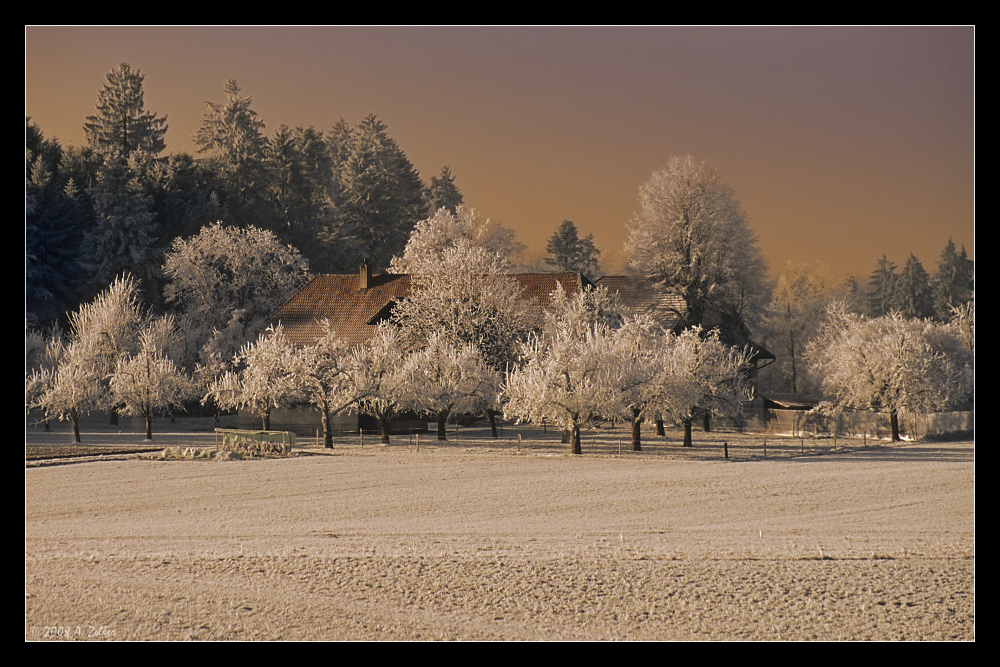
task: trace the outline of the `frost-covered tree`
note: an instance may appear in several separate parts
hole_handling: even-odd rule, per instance
[[[153,418],[166,412],[181,409],[185,400],[193,396],[193,385],[190,379],[174,362],[169,356],[176,344],[177,333],[171,317],[150,321],[142,331],[135,355],[119,358],[109,383],[112,399],[123,415],[130,416],[140,416],[145,419],[146,439],[152,439]]]
[[[816,333],[825,318],[826,307],[833,297],[833,287],[828,273],[823,265],[789,260],[776,278],[772,298],[765,325],[765,346],[776,354],[777,360],[772,365],[771,376],[777,380],[775,391],[799,392],[807,388],[803,381],[806,376],[802,360],[806,344]]]
[[[400,410],[400,394],[399,387],[403,379],[402,368],[404,361],[404,356],[398,328],[387,322],[381,322],[371,339],[366,344],[355,350],[355,368],[354,391],[365,396],[358,403],[360,411],[375,418],[380,425],[382,442],[387,445],[390,441],[389,431],[392,419]]]
[[[439,177],[431,177],[430,184],[425,193],[429,211],[435,212],[442,208],[453,214],[457,212],[458,207],[463,205],[463,196],[455,184],[453,175],[449,167],[444,166]]]
[[[434,335],[425,346],[407,356],[401,369],[400,383],[397,388],[400,407],[429,415],[437,422],[437,440],[446,440],[446,422],[452,415],[462,413],[477,413],[487,405],[494,405],[498,384],[498,373],[485,365],[476,347],[472,344],[454,345],[443,335]]]
[[[705,332],[698,326],[670,336],[666,344],[665,364],[657,380],[657,394],[650,408],[684,427],[683,446],[692,446],[691,426],[693,419],[700,415],[737,416],[744,401],[753,397],[747,375],[747,353],[720,342],[718,330]]]
[[[580,238],[575,223],[569,220],[564,220],[550,238],[546,247],[548,253],[547,262],[559,271],[582,273],[592,279],[597,278],[601,271],[599,258],[601,253],[594,243],[593,234]]]
[[[203,228],[199,234],[189,239],[174,239],[171,251],[167,253],[163,270],[167,281],[164,290],[164,299],[190,320],[189,333],[195,337],[195,344],[199,349],[214,337],[222,346],[220,353],[223,358],[231,358],[247,340],[253,340],[263,330],[271,313],[310,278],[307,263],[294,248],[280,243],[273,233],[253,227],[241,228],[229,227],[217,222]]]
[[[820,377],[827,402],[822,408],[836,410],[849,409],[888,413],[893,441],[899,441],[899,414],[904,411],[921,413],[962,406],[971,400],[974,390],[974,353],[966,347],[954,328],[927,320],[907,319],[896,313],[871,319],[846,312],[842,307],[831,307],[826,324],[820,334],[809,346],[813,373]]]
[[[112,424],[117,423],[117,413],[112,402],[107,400],[109,382],[119,360],[134,353],[137,348],[140,332],[147,319],[139,294],[139,282],[129,274],[117,278],[107,289],[70,316],[69,339],[82,356],[80,363],[87,365],[92,377],[97,379],[99,392],[103,398],[98,407],[110,407]],[[75,373],[77,377],[82,377],[82,373]]]
[[[434,272],[445,257],[445,251],[460,245],[481,249],[492,255],[497,255],[504,266],[486,266],[484,270],[510,270],[520,262],[526,246],[518,240],[516,231],[491,218],[482,216],[478,211],[460,205],[454,212],[440,208],[430,217],[417,223],[410,236],[401,256],[393,257],[389,270],[394,273],[426,274]]]
[[[97,114],[87,117],[84,129],[88,143],[96,152],[128,159],[136,151],[155,157],[165,150],[166,118],[158,116],[145,108],[143,86],[144,77],[127,63],[121,63],[107,74],[107,82],[98,93]]]
[[[236,359],[237,370],[228,372],[212,384],[204,400],[213,400],[222,410],[245,409],[261,418],[262,430],[270,430],[271,409],[286,407],[292,404],[301,397],[302,389],[295,379],[295,351],[285,335],[281,324],[262,332],[256,341],[245,344]]]
[[[428,216],[423,193],[423,185],[418,173],[394,139],[389,136],[387,126],[373,114],[365,117],[352,135],[338,174],[339,199],[338,203],[343,223],[343,234],[357,241],[363,257],[368,257],[375,268],[383,270],[389,265],[391,258],[401,253],[416,223]]]
[[[520,285],[508,273],[509,265],[498,254],[459,238],[453,246],[447,246],[433,255],[421,257],[408,262],[413,286],[409,297],[397,304],[392,318],[400,327],[401,339],[409,352],[421,349],[435,336],[441,336],[454,346],[473,344],[481,354],[487,366],[499,372],[516,359],[519,344],[538,323],[534,311],[523,301]],[[442,210],[437,217],[451,215]]]
[[[43,410],[46,419],[68,420],[73,424],[75,441],[80,442],[79,418],[89,411],[114,406],[108,399],[108,390],[111,377],[119,360],[135,352],[138,334],[146,318],[139,301],[137,284],[130,276],[119,278],[95,299],[85,304],[69,316],[70,328],[66,340],[55,334],[46,344],[43,362],[29,374],[26,384],[29,406]],[[112,424],[118,413],[112,411]]]
[[[661,418],[660,409],[661,396],[665,388],[662,384],[666,344],[669,339],[668,334],[654,324],[650,318],[644,316],[626,320],[613,333],[615,348],[615,358],[618,365],[618,375],[624,411],[632,424],[632,451],[641,451],[641,421]]]
[[[89,412],[102,406],[104,394],[102,381],[92,360],[84,350],[84,346],[77,342],[70,342],[64,345],[60,344],[58,351],[52,350],[56,355],[54,364],[34,370],[27,379],[26,387],[28,398],[28,407],[42,410],[45,420],[60,419],[71,423],[75,442],[81,442],[79,422],[81,417]]]
[[[612,418],[622,414],[623,402],[618,374],[618,360],[611,331],[605,326],[596,324],[581,332],[574,327],[559,327],[553,335],[544,336],[534,335],[522,348],[524,366],[508,372],[503,392],[505,417],[520,422],[553,423],[570,434],[571,453],[582,454],[580,431],[600,418]]]
[[[226,101],[222,103],[206,102],[208,110],[195,137],[199,152],[209,154],[209,163],[215,171],[223,192],[223,203],[230,215],[242,224],[265,223],[269,217],[266,213],[269,209],[265,194],[268,186],[269,175],[267,158],[268,142],[263,132],[264,124],[252,107],[252,98],[241,96],[241,89],[235,80],[228,80],[224,88]]]
[[[673,314],[677,319],[676,331],[703,324],[708,313],[714,311],[731,326],[743,329],[757,325],[769,301],[769,287],[766,264],[760,251],[757,238],[733,189],[724,183],[716,169],[706,162],[697,162],[689,156],[671,158],[665,167],[655,172],[639,191],[639,210],[629,225],[625,250],[630,270],[652,282],[662,293],[674,297],[679,305]]]
[[[367,384],[367,369],[359,368],[359,358],[345,340],[337,336],[327,319],[322,324],[323,333],[311,344],[297,350],[293,360],[292,372],[295,384],[300,387],[306,400],[318,409],[322,420],[325,447],[333,448],[332,417],[353,407],[370,396],[371,387]]]

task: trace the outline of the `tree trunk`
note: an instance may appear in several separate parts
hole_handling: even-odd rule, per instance
[[[664,423],[662,418],[655,419],[656,429],[656,436],[665,436],[665,432]]]
[[[262,430],[266,431],[270,430],[270,410],[266,410],[262,416]]]
[[[491,428],[492,436],[494,438],[498,438],[498,432],[496,422],[496,413],[492,410],[488,410],[487,412]]]
[[[77,414],[72,414],[71,419],[73,427],[74,437],[74,442],[79,443],[81,442],[80,430],[79,425],[79,418]]]
[[[633,408],[632,413],[632,447],[633,451],[641,451],[641,421],[640,410],[637,408]]]
[[[116,408],[111,408],[110,412],[109,423],[112,426],[119,426],[119,419],[118,412]]]
[[[711,413],[707,412],[703,416],[703,428],[704,432],[711,432],[711,423],[710,419],[711,417]]]
[[[890,409],[891,442],[900,442],[899,426],[898,413],[896,409]]]
[[[580,435],[580,429],[578,425],[574,425],[571,430],[572,450],[572,454],[582,454],[581,442]]]
[[[146,440],[152,440],[153,436],[152,435],[152,428],[153,416],[150,414],[146,416]]]
[[[437,438],[439,441],[443,441],[447,440],[446,435],[446,430],[447,412],[439,412],[437,418]]]
[[[331,415],[324,410],[323,419],[324,441],[324,447],[333,449],[333,446]]]
[[[693,446],[692,443],[692,437],[691,433],[692,427],[692,418],[688,418],[683,421],[684,429],[684,438],[682,446],[689,447]]]
[[[387,417],[380,417],[379,422],[381,430],[381,442],[386,445],[390,444],[390,436],[391,418]]]

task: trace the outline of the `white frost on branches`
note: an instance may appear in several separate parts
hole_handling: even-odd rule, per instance
[[[234,361],[238,369],[228,372],[212,383],[204,400],[212,399],[222,409],[246,409],[261,418],[263,430],[269,430],[271,409],[292,405],[301,396],[301,388],[296,383],[293,371],[295,351],[285,336],[283,328],[280,324],[262,333],[255,342],[246,343]]]
[[[447,250],[462,245],[482,249],[486,255],[499,255],[507,269],[519,263],[527,247],[517,239],[516,231],[490,218],[484,218],[474,209],[458,206],[454,214],[445,208],[438,209],[431,217],[417,223],[401,256],[392,258],[389,272],[405,274],[425,274],[434,270],[434,266],[442,261]]]
[[[819,336],[810,343],[811,370],[822,379],[822,387],[829,401],[821,409],[850,409],[889,413],[893,440],[899,440],[898,414],[904,411],[915,413],[938,411],[961,406],[971,401],[974,393],[974,353],[968,347],[959,327],[938,324],[929,320],[907,319],[895,313],[871,319],[848,312],[836,305],[829,310],[827,321]]]
[[[446,440],[445,426],[450,415],[458,413],[479,413],[495,405],[499,382],[498,373],[486,367],[476,347],[470,344],[454,345],[443,336],[434,335],[423,348],[414,352],[407,357],[401,370],[401,380],[397,388],[400,406],[405,409],[428,414],[434,417],[438,426],[438,440]]]
[[[769,299],[767,268],[757,240],[734,190],[723,182],[717,170],[707,162],[696,162],[691,156],[671,158],[665,167],[655,172],[640,190],[638,212],[628,227],[628,237],[625,247],[630,269],[651,281],[664,293],[678,297],[683,306],[674,313],[679,323],[675,330],[704,324],[706,312],[715,311],[736,325],[754,325],[765,309]]]
[[[145,419],[147,439],[152,439],[152,424],[154,416],[173,410],[182,409],[184,400],[192,396],[193,387],[189,378],[168,355],[177,334],[170,318],[151,321],[142,332],[137,351],[134,355],[120,358],[110,379],[110,389],[115,405],[119,406],[121,413],[127,416],[141,416]]]

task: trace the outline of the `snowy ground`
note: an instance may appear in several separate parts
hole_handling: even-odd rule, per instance
[[[154,461],[135,458],[26,467],[25,474],[26,639],[87,637],[126,640],[235,639],[352,639],[380,640],[975,639],[974,443],[926,443],[888,447],[862,443],[768,439],[766,459],[761,436],[695,432],[695,449],[682,450],[676,430],[665,440],[647,436],[644,452],[617,451],[623,430],[585,435],[582,456],[569,456],[555,433],[506,426],[502,442],[486,438],[484,429],[462,429],[445,444],[423,435],[419,449],[405,436],[386,447],[343,437],[332,451],[308,446],[295,458],[260,461]],[[213,441],[212,433],[154,433],[155,442],[202,444]],[[140,436],[85,431],[83,440],[114,445]],[[25,442],[68,442],[65,434],[28,430]],[[723,458],[722,441],[729,443],[730,459]]]

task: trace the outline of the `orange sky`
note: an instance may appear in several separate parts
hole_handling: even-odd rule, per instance
[[[949,236],[974,256],[974,27],[792,27],[788,28],[648,27],[25,27],[25,114],[65,145],[83,145],[83,124],[110,69],[125,61],[145,75],[146,108],[168,118],[168,151],[195,151],[192,139],[209,101],[222,101],[225,80],[236,79],[271,134],[279,123],[329,129],[340,116],[354,124],[371,111],[380,117],[427,182],[448,164],[467,204],[516,228],[535,256],[563,219],[575,220],[582,233],[593,233],[615,270],[640,185],[672,155],[690,154],[711,161],[738,192],[773,270],[790,258],[823,261],[838,278],[852,272],[866,278],[883,252],[901,267],[911,251],[932,271]]]

